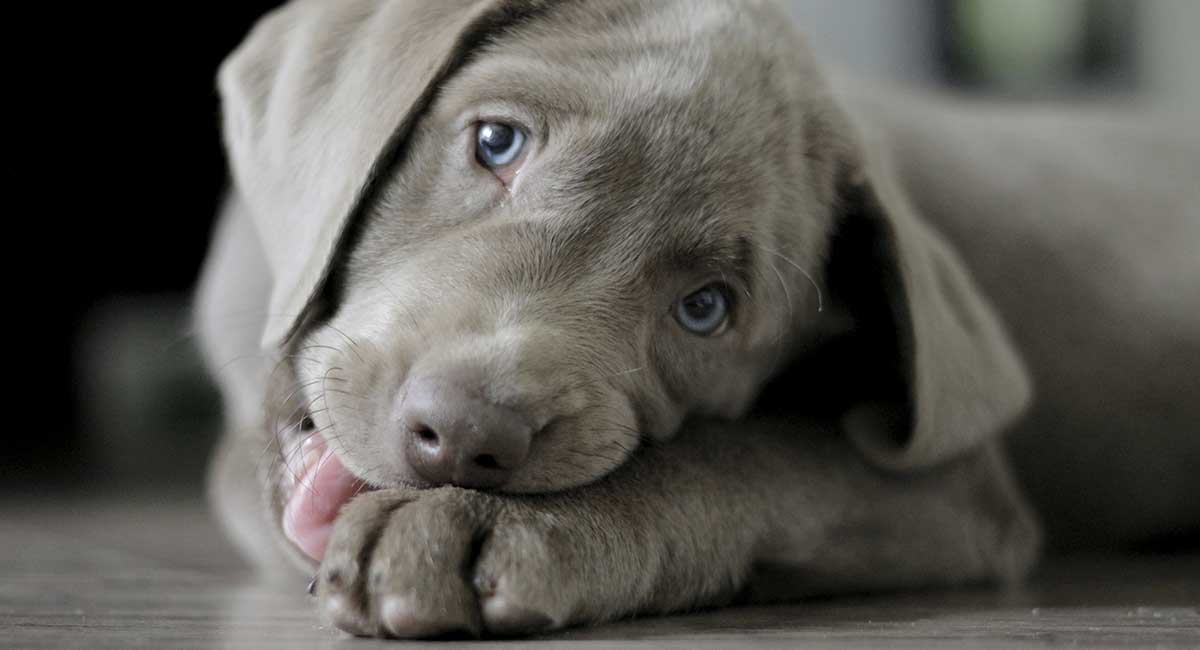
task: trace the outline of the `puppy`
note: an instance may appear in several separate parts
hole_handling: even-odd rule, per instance
[[[1163,132],[1115,118],[968,107],[824,79],[781,8],[755,0],[338,0],[296,0],[263,19],[219,73],[233,181],[198,292],[198,327],[226,401],[227,430],[211,467],[211,498],[234,539],[264,570],[311,572],[321,614],[351,634],[401,637],[530,633],[631,615],[847,591],[1020,578],[1037,557],[1041,531],[1014,480],[1000,434],[1011,429],[1025,484],[1043,503],[1052,541],[1120,543],[1200,522],[1197,506],[1184,499],[1199,477],[1200,313],[1195,131]]]

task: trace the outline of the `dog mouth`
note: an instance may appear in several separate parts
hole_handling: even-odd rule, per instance
[[[538,429],[542,447],[539,465],[531,480],[528,475],[507,476],[495,485],[468,484],[462,476],[436,477],[423,476],[409,464],[399,471],[409,470],[413,475],[364,478],[347,468],[337,451],[345,451],[337,440],[328,440],[308,418],[280,433],[278,441],[284,451],[282,463],[278,465],[275,493],[276,522],[287,541],[304,555],[318,563],[322,561],[341,510],[360,493],[382,488],[395,482],[418,489],[447,485],[476,489],[495,489],[516,493],[555,491],[587,483],[605,475],[620,466],[641,440],[597,438],[595,442],[578,434],[594,414],[602,421],[612,407],[607,404],[577,409],[575,413],[553,420],[559,427],[545,426]],[[482,458],[495,463],[495,457],[470,448],[469,453],[446,456],[452,460],[467,459],[479,466],[468,468],[486,478],[500,469],[484,463]],[[596,460],[594,465],[586,466],[572,459],[577,455]],[[622,411],[611,414],[617,418],[627,414]]]
[[[282,518],[282,528],[287,539],[315,561],[321,562],[340,508],[358,494],[371,488],[347,469],[319,433],[305,437],[288,456],[286,498]]]

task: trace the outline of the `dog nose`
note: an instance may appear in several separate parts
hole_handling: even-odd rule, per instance
[[[514,410],[493,403],[467,390],[459,383],[442,379],[410,379],[403,393],[399,416],[407,462],[422,479],[434,485],[451,485],[480,489],[495,488],[505,483],[527,458],[533,432],[531,425]]]

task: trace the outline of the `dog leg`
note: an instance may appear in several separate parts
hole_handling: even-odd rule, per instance
[[[621,470],[593,485],[554,495],[503,495],[452,488],[425,490],[393,489],[364,494],[343,508],[318,577],[317,591],[322,611],[343,629],[356,634],[402,637],[527,633],[639,614],[664,613],[727,603],[742,593],[758,601],[834,591],[1012,578],[1025,572],[1038,546],[1036,530],[997,457],[988,449],[917,476],[885,475],[861,460],[842,436],[825,427],[786,421],[755,422],[696,425],[669,442],[644,449]]]

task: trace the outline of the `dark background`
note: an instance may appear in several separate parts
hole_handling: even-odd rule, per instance
[[[9,174],[8,307],[10,398],[8,435],[0,455],[0,481],[10,494],[54,484],[86,489],[116,481],[195,485],[219,424],[217,401],[198,366],[187,321],[188,296],[200,267],[227,172],[220,143],[215,73],[223,57],[239,43],[257,18],[280,2],[246,0],[191,6],[178,3],[53,5],[8,21],[18,40],[7,65],[10,157],[17,169]],[[923,16],[928,28],[899,41],[929,41],[924,75],[896,75],[998,95],[1044,97],[1068,90],[1086,95],[1126,92],[1137,87],[1132,2],[1089,0],[1088,26],[1069,67],[1024,78],[1003,71],[1004,50],[985,58],[962,25],[980,6],[979,0],[907,0],[904,16]],[[891,1],[847,5],[793,0],[801,30],[815,31],[817,49],[865,52],[869,43],[846,41],[845,33],[857,34],[871,8],[895,8]],[[882,50],[878,61],[895,60]]]
[[[256,18],[278,2],[241,0],[215,3],[86,3],[54,6],[65,16],[52,13],[18,18],[8,24],[24,43],[17,48],[27,61],[12,60],[9,100],[20,116],[9,123],[18,146],[18,171],[9,177],[10,205],[21,206],[8,217],[15,236],[8,243],[12,300],[7,321],[17,360],[10,363],[14,415],[0,462],[0,479],[18,483],[28,478],[83,476],[91,446],[81,433],[89,428],[83,401],[79,363],[81,340],[97,310],[114,297],[179,296],[192,286],[205,251],[218,197],[227,180],[219,138],[219,117],[214,75],[221,60],[244,36]]]

